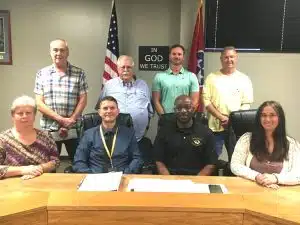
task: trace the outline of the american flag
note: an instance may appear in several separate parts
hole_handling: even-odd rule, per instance
[[[108,35],[107,46],[105,59],[103,77],[103,84],[107,81],[113,78],[118,76],[117,67],[117,60],[119,56],[119,48],[118,33],[117,16],[116,12],[115,1],[113,0],[112,3],[112,7],[110,23]]]
[[[200,1],[198,10],[197,17],[194,29],[192,44],[188,65],[189,72],[190,71],[194,73],[195,73],[198,79],[199,84],[200,88],[200,96],[201,96],[202,88],[204,81],[204,41],[203,22],[202,9],[203,5],[202,1]],[[203,112],[203,106],[201,103],[198,110]],[[200,102],[201,102],[201,97],[200,98]]]

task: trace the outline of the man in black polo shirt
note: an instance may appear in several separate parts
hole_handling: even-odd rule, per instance
[[[211,130],[203,125],[202,123],[194,120],[194,111],[191,98],[189,96],[181,95],[175,99],[175,106],[174,110],[176,115],[176,120],[165,126],[160,128],[156,137],[154,145],[154,157],[159,174],[166,175],[174,174],[183,175],[211,175],[214,171],[217,160],[217,155],[215,151],[215,147],[214,136]]]

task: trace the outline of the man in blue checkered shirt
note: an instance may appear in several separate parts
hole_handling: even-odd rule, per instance
[[[36,95],[36,101],[39,111],[43,114],[40,123],[42,129],[50,131],[56,142],[59,152],[61,152],[62,143],[63,145],[64,143],[68,154],[72,161],[78,144],[78,132],[81,114],[87,103],[87,95],[88,87],[84,71],[82,69],[70,64],[68,61],[69,51],[68,45],[66,41],[62,39],[55,39],[50,44],[50,53],[53,63],[53,64],[42,69],[36,74],[36,79],[34,91]]]

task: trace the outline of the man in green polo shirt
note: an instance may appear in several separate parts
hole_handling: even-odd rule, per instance
[[[191,97],[193,106],[196,109],[199,103],[199,86],[197,78],[195,74],[183,68],[184,56],[185,50],[182,45],[178,44],[171,46],[169,56],[170,65],[168,70],[161,72],[157,73],[154,78],[152,86],[152,96],[156,111],[160,115],[166,113],[170,113],[174,112],[174,102],[177,97],[181,95],[187,95]]]

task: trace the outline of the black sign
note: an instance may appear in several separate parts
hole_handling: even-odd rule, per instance
[[[163,71],[168,69],[169,65],[169,47],[167,46],[139,46],[139,70],[146,71]]]

